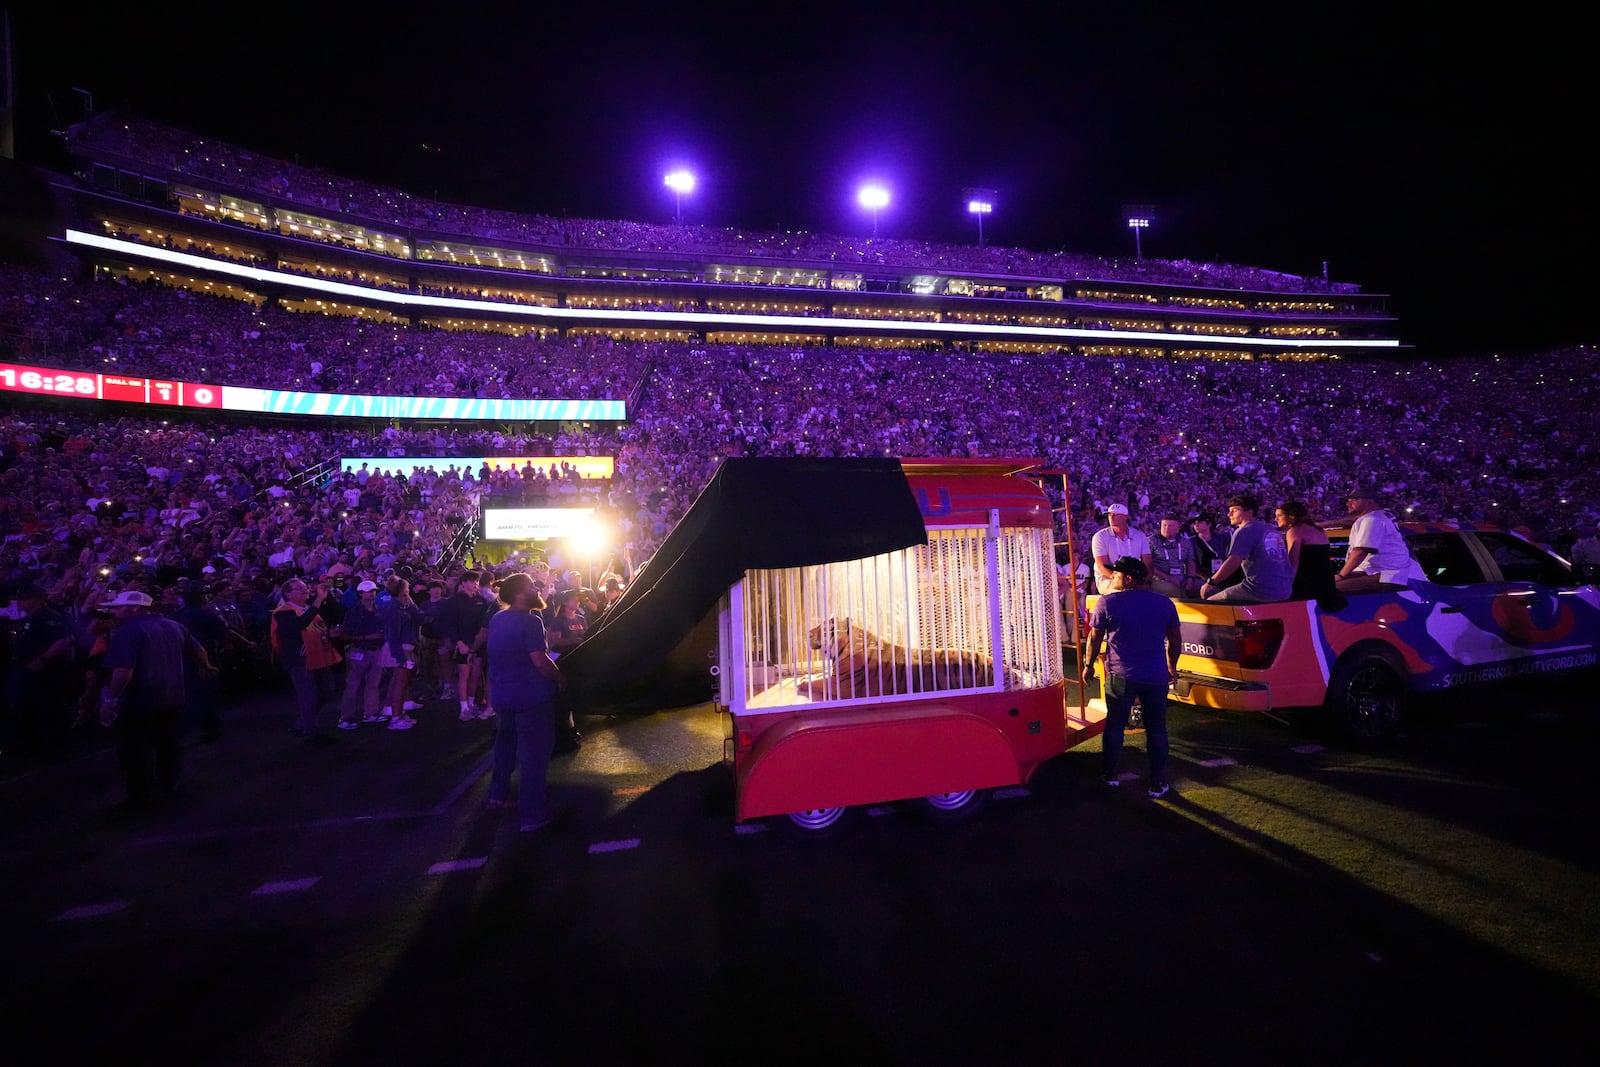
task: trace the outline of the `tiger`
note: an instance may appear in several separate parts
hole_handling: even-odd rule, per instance
[[[832,680],[816,680],[806,685],[810,699],[842,699],[943,690],[988,687],[994,683],[994,666],[992,658],[970,650],[911,648],[885,641],[866,628],[854,625],[849,618],[832,618],[809,629],[809,647],[822,651],[833,663]],[[909,685],[907,678],[908,664],[912,675]]]

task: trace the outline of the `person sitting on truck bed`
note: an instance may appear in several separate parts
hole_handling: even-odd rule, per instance
[[[1150,582],[1151,590],[1171,598],[1190,599],[1196,595],[1202,580],[1197,562],[1194,545],[1190,539],[1181,536],[1182,519],[1174,512],[1168,511],[1161,517],[1157,533],[1150,537],[1151,551],[1154,567]]]
[[[1210,580],[1201,586],[1200,595],[1208,601],[1236,603],[1262,603],[1288,600],[1292,594],[1294,571],[1289,561],[1287,544],[1283,533],[1271,524],[1257,517],[1259,501],[1252,493],[1241,493],[1227,500],[1229,522],[1235,527],[1228,554]],[[1218,584],[1241,570],[1245,578],[1236,585],[1218,589]]]
[[[1406,589],[1410,582],[1424,580],[1426,576],[1412,555],[1393,513],[1380,507],[1378,489],[1370,487],[1357,487],[1347,494],[1348,515],[1353,521],[1348,540],[1347,557],[1336,578],[1337,589],[1345,595]]]
[[[1275,511],[1276,526],[1284,533],[1294,574],[1291,600],[1315,600],[1321,610],[1337,612],[1347,605],[1346,598],[1336,589],[1329,537],[1310,517],[1309,509],[1301,501],[1285,500]]]
[[[1120,502],[1108,505],[1106,512],[1107,526],[1095,532],[1091,541],[1091,552],[1095,561],[1096,590],[1103,596],[1114,590],[1112,562],[1124,556],[1140,559],[1148,570],[1152,563],[1150,542],[1142,531],[1131,527],[1128,507]]]
[[[1187,537],[1195,553],[1197,569],[1202,578],[1214,574],[1221,562],[1228,554],[1231,531],[1215,530],[1213,518],[1209,514],[1199,513],[1189,521]],[[1213,582],[1214,589],[1224,587]],[[1242,576],[1235,574],[1235,581]]]

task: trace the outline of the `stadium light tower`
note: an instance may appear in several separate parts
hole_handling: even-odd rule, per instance
[[[696,183],[694,174],[687,169],[679,168],[668,173],[664,179],[664,184],[675,192],[675,216],[676,224],[681,225],[682,221],[681,210],[682,196],[693,192]]]
[[[888,206],[890,199],[889,190],[884,186],[877,183],[868,183],[860,188],[857,195],[858,202],[862,207],[871,211],[873,222],[873,238],[878,237],[878,217],[880,210]]]
[[[983,218],[993,212],[997,194],[996,190],[983,188],[969,188],[964,190],[968,212],[977,218],[978,232],[978,244],[981,248],[984,244],[983,229]]]
[[[1154,219],[1154,208],[1150,205],[1123,205],[1123,217],[1128,227],[1134,231],[1136,246],[1136,258],[1142,259],[1142,245],[1141,238],[1142,230],[1150,227]]]

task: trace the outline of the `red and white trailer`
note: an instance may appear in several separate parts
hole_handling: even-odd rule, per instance
[[[1103,719],[1067,705],[1051,502],[1027,473],[1036,466],[1027,460],[900,460],[926,529],[926,542],[862,558],[773,569],[746,569],[721,597],[717,636],[718,703],[727,716],[725,755],[734,773],[736,820],[785,815],[802,829],[826,830],[856,806],[908,800],[933,817],[953,818],[975,810],[993,788],[1026,784],[1043,762],[1103,730]]]

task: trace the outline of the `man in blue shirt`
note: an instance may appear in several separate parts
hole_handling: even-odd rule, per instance
[[[1229,523],[1235,527],[1228,554],[1211,577],[1200,589],[1200,596],[1211,601],[1238,603],[1267,603],[1288,600],[1292,594],[1294,573],[1283,532],[1274,525],[1257,517],[1260,502],[1252,493],[1241,493],[1227,500]],[[1243,581],[1222,587],[1233,574],[1243,572]]]
[[[543,604],[528,575],[518,572],[506,577],[498,592],[505,609],[494,614],[488,622],[486,643],[490,701],[499,710],[487,806],[495,809],[509,806],[510,782],[514,769],[517,775],[521,830],[529,833],[543,828],[550,823],[546,779],[555,739],[556,694],[566,684],[555,662],[551,660],[539,611]]]
[[[1168,689],[1176,680],[1176,665],[1182,649],[1178,615],[1172,600],[1146,588],[1149,572],[1142,560],[1124,556],[1111,564],[1114,591],[1099,599],[1091,617],[1083,674],[1085,682],[1093,672],[1103,646],[1107,649],[1104,689],[1107,715],[1103,737],[1103,778],[1108,786],[1120,786],[1118,771],[1125,733],[1134,702],[1139,701],[1144,717],[1150,773],[1149,796],[1159,799],[1170,791],[1165,772],[1169,748],[1166,716]]]

